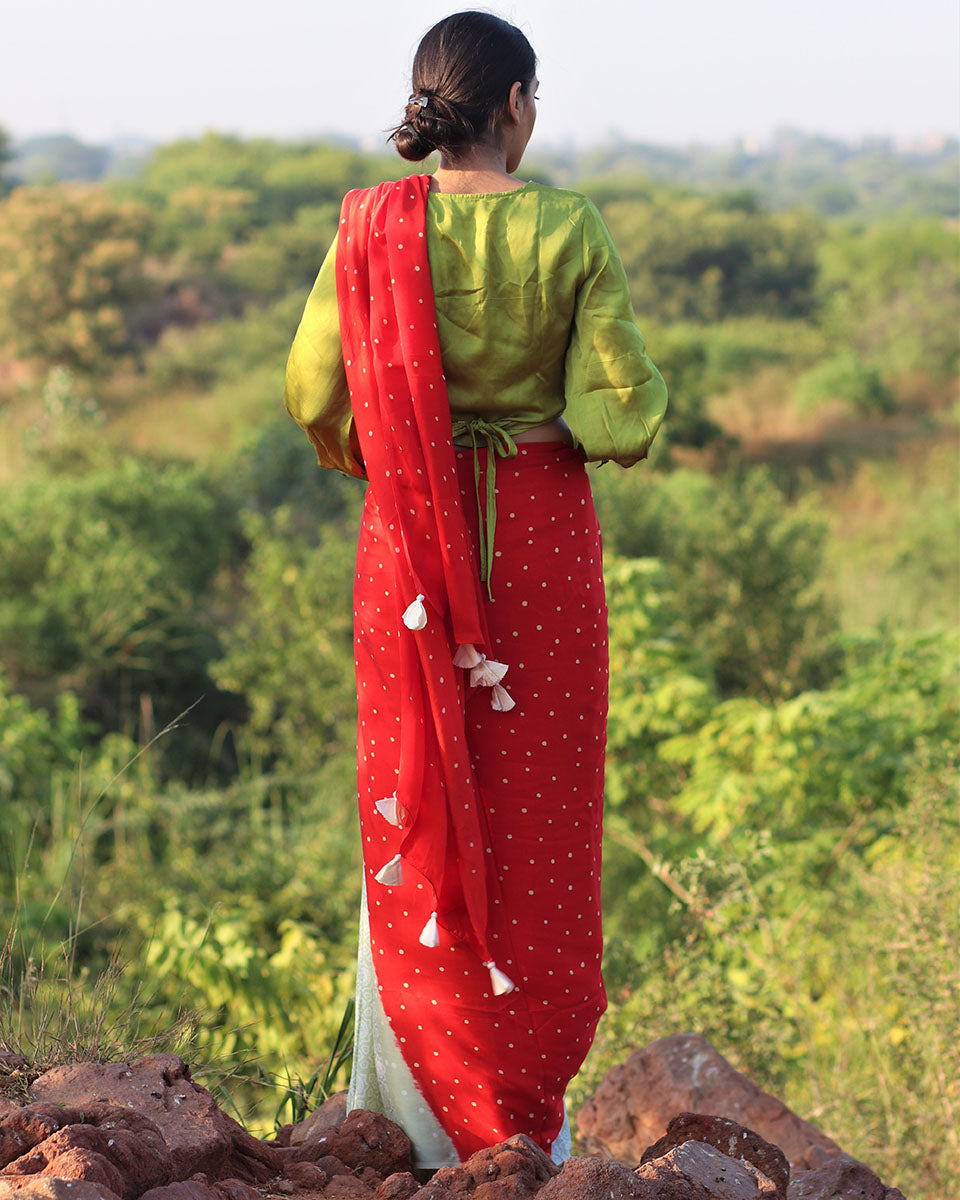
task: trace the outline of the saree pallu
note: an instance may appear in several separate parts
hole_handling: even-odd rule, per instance
[[[488,933],[497,962],[517,986],[505,995],[491,994],[490,975],[466,942],[444,937],[437,946],[420,942],[434,906],[431,890],[412,873],[402,888],[383,888],[375,876],[396,846],[396,833],[374,806],[396,786],[400,751],[400,610],[390,546],[371,487],[365,497],[354,590],[355,650],[358,702],[358,788],[369,926],[369,950],[383,1012],[419,1094],[394,1099],[414,1116],[426,1104],[460,1158],[523,1131],[549,1152],[565,1121],[563,1093],[587,1054],[606,1003],[601,971],[602,945],[600,890],[603,776],[608,685],[607,616],[601,562],[601,539],[583,459],[578,451],[552,442],[524,442],[516,458],[496,461],[497,524],[492,599],[484,599],[490,657],[508,664],[512,711],[494,711],[488,687],[470,688],[470,671],[454,668],[466,744],[489,834],[488,850],[499,886]],[[480,554],[472,451],[456,451],[459,489],[475,562]],[[425,769],[428,780],[443,788],[438,748],[427,739]],[[422,1165],[435,1165],[436,1147],[415,1144]],[[359,1013],[357,1043],[372,1036]],[[487,471],[487,450],[479,450],[481,469]]]

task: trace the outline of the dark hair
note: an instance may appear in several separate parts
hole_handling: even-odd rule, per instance
[[[525,92],[534,78],[538,59],[524,34],[516,27],[491,13],[467,11],[453,14],[434,25],[422,38],[413,61],[412,88],[414,95],[428,98],[425,107],[418,101],[408,103],[402,123],[389,136],[403,158],[418,162],[438,148],[452,155],[483,139],[508,101],[511,85],[519,80]]]

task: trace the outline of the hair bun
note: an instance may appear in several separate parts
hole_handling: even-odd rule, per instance
[[[437,146],[415,126],[415,120],[413,118],[403,124],[393,133],[392,138],[401,157],[410,161],[420,161],[436,150]]]
[[[422,39],[413,61],[412,88],[402,122],[388,135],[402,157],[417,162],[436,149],[454,154],[484,139],[503,114],[512,83],[519,81],[525,90],[534,78],[537,60],[524,34],[516,27],[490,13],[468,11],[451,15],[434,25]]]

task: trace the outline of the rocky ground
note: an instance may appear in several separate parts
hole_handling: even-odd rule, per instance
[[[387,1200],[528,1200],[618,1200],[629,1197],[660,1200],[906,1200],[898,1189],[886,1186],[864,1165],[740,1074],[698,1034],[679,1034],[652,1042],[611,1071],[577,1117],[583,1154],[556,1165],[527,1137],[520,1135],[479,1152],[459,1167],[443,1169],[423,1186],[410,1173],[410,1143],[401,1129],[377,1113],[346,1110],[345,1095],[334,1097],[298,1124],[283,1126],[274,1140],[257,1140],[218,1107],[209,1092],[191,1081],[189,1066],[176,1055],[150,1055],[128,1063],[82,1063],[53,1069],[35,1079],[25,1100],[0,1099],[0,1200]],[[0,1067],[16,1070],[15,1056],[0,1054]]]

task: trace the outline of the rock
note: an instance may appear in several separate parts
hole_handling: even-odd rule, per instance
[[[661,1194],[653,1190],[651,1184],[638,1178],[627,1166],[617,1162],[591,1157],[572,1157],[565,1160],[560,1171],[537,1195],[537,1200],[625,1200],[636,1197],[646,1200],[658,1200]]]
[[[814,1126],[800,1118],[775,1097],[763,1091],[736,1069],[703,1038],[696,1033],[682,1033],[654,1040],[608,1072],[594,1096],[581,1108],[577,1120],[578,1138],[585,1152],[637,1163],[648,1146],[662,1136],[672,1117],[681,1112],[717,1115],[739,1123],[781,1149],[793,1170],[822,1165],[824,1152],[831,1156],[842,1154],[841,1148]]]
[[[865,1165],[849,1155],[842,1155],[827,1164],[812,1170],[797,1172],[791,1180],[788,1189],[788,1200],[835,1200],[838,1196],[844,1200],[906,1200],[902,1192],[897,1188],[885,1186]]]
[[[545,1183],[558,1173],[558,1168],[541,1148],[526,1135],[518,1134],[497,1145],[480,1150],[459,1166],[440,1168],[428,1185],[417,1194],[417,1200],[427,1200],[429,1189],[435,1187],[445,1189],[456,1195],[468,1195],[478,1200],[523,1200],[537,1194]]]
[[[326,1134],[319,1134],[314,1140],[290,1147],[287,1153],[322,1145],[326,1153],[338,1159],[349,1167],[356,1168],[370,1167],[382,1177],[411,1169],[411,1143],[400,1127],[380,1114],[356,1109],[348,1115],[336,1130],[332,1129]]]
[[[249,1135],[238,1123],[220,1110],[207,1090],[192,1082],[188,1065],[174,1054],[145,1055],[131,1063],[84,1063],[55,1068],[41,1075],[30,1088],[33,1101],[81,1107],[107,1103],[144,1113],[159,1129],[164,1141],[168,1173],[164,1182],[184,1179],[201,1170],[213,1178],[236,1178],[249,1182],[263,1182],[277,1175],[283,1161],[275,1148]]]
[[[285,1176],[292,1186],[290,1190],[294,1190],[293,1185],[298,1185],[306,1189],[321,1190],[331,1177],[315,1163],[307,1162],[294,1162],[285,1167]],[[277,1190],[284,1190],[274,1183],[273,1187]]]
[[[324,1172],[329,1179],[339,1176],[348,1176],[353,1177],[353,1171],[340,1160],[329,1155],[324,1155],[319,1157],[313,1165],[314,1165]]]
[[[0,1200],[119,1200],[117,1194],[105,1187],[94,1182],[83,1180],[31,1175],[0,1177]]]
[[[322,1135],[339,1129],[347,1115],[347,1099],[348,1093],[344,1091],[333,1095],[329,1098],[302,1121],[290,1127],[287,1143],[292,1145],[316,1140]]]
[[[84,1116],[83,1109],[54,1105],[35,1105],[22,1108],[0,1119],[0,1169],[5,1167],[66,1125],[83,1122]]]
[[[330,1182],[321,1194],[324,1200],[373,1200],[375,1191],[364,1182],[353,1177],[343,1176],[337,1176]]]
[[[410,1172],[400,1172],[392,1175],[383,1181],[375,1194],[375,1200],[409,1200],[419,1192],[421,1185]]]
[[[154,1188],[144,1193],[140,1200],[263,1200],[261,1194],[245,1182],[235,1179],[220,1180],[211,1184],[202,1173],[198,1173],[198,1177],[172,1183],[163,1187]]]
[[[11,1099],[0,1096],[0,1119],[15,1112],[21,1105]]]
[[[777,1196],[776,1185],[751,1164],[726,1155],[711,1145],[695,1141],[687,1141],[657,1158],[648,1161],[637,1168],[636,1175],[655,1189],[652,1194],[694,1200],[773,1200]]]
[[[65,1110],[64,1114],[74,1118],[73,1123],[65,1124],[3,1167],[1,1174],[41,1174],[64,1178],[79,1178],[101,1183],[127,1200],[135,1200],[146,1190],[169,1179],[165,1144],[159,1129],[143,1114],[98,1103],[86,1111]],[[57,1117],[48,1113],[44,1119],[22,1127],[33,1139],[46,1128],[57,1123]],[[6,1129],[3,1141],[7,1147],[16,1136],[16,1132]],[[18,1118],[12,1117],[5,1124],[15,1124]],[[26,1109],[17,1115],[28,1116],[30,1110]]]
[[[752,1165],[775,1185],[777,1200],[786,1200],[790,1173],[789,1163],[780,1148],[768,1142],[758,1134],[727,1118],[683,1111],[670,1121],[665,1135],[645,1150],[640,1160],[641,1164],[658,1158],[687,1141],[709,1144],[730,1158],[739,1158]]]

